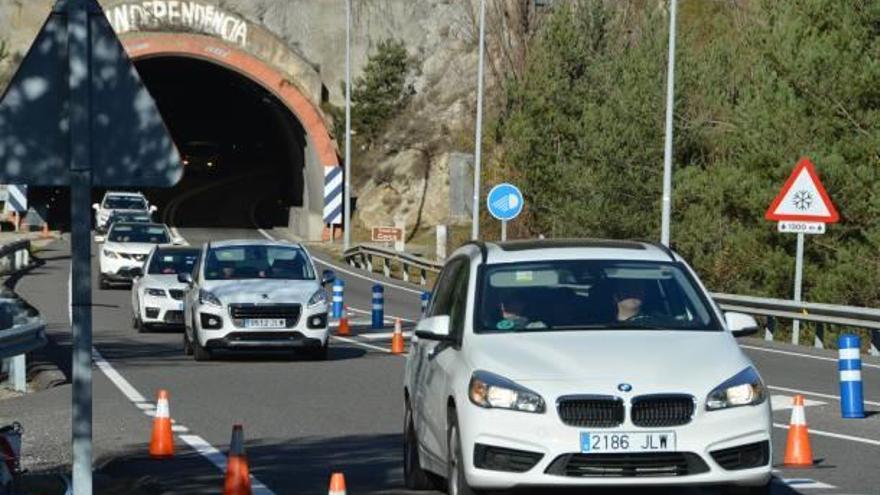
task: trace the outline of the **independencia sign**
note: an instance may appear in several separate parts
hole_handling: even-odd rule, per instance
[[[248,43],[248,25],[245,20],[214,5],[195,1],[177,0],[149,0],[136,3],[118,5],[107,10],[106,16],[116,32],[120,34],[134,31],[153,30],[165,28],[175,28],[217,36],[228,42],[237,44],[243,47]]]

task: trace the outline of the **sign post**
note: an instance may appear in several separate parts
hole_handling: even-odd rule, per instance
[[[521,212],[523,208],[524,202],[521,191],[514,185],[507,183],[503,183],[495,186],[491,189],[487,197],[487,207],[490,214],[495,218],[501,221],[501,241],[506,241],[507,235],[507,222],[517,217]]]
[[[802,158],[764,215],[767,220],[778,221],[778,232],[797,234],[797,244],[795,265],[794,302],[802,302],[802,281],[805,234],[825,234],[826,223],[837,223],[840,216],[821,182],[811,161],[807,158]],[[792,344],[798,344],[800,336],[800,320],[793,320]]]
[[[0,182],[44,186],[69,186],[71,190],[71,309],[73,393],[72,408],[73,495],[91,495],[92,489],[92,345],[90,249],[91,187],[123,186],[171,187],[181,179],[182,171],[179,154],[155,105],[96,0],[58,0],[0,100]]]

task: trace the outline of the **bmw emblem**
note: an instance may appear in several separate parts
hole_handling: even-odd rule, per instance
[[[624,392],[629,392],[632,390],[632,386],[630,384],[626,383],[620,383],[617,387],[619,391]]]

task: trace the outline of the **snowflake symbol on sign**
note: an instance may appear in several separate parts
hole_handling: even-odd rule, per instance
[[[804,211],[810,208],[813,201],[813,197],[812,193],[806,190],[802,190],[795,193],[793,200],[794,206],[798,209]]]

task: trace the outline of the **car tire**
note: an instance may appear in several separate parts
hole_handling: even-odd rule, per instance
[[[469,486],[463,468],[463,457],[458,424],[455,409],[449,410],[449,423],[447,429],[447,443],[448,451],[447,474],[447,495],[477,495],[480,493]]]
[[[149,332],[149,329],[147,325],[139,318],[137,320],[137,332],[142,334],[145,333]]]
[[[190,356],[194,354],[193,346],[189,339],[188,340],[186,329],[184,329],[183,336],[183,348],[185,356]]]
[[[195,361],[207,361],[211,360],[212,356],[211,351],[205,348],[201,345],[197,336],[194,329],[193,337],[192,342],[193,354]]]
[[[133,316],[132,319],[132,328],[134,329],[138,329],[139,327],[139,320],[137,316]]]
[[[100,276],[99,281],[99,286],[101,290],[107,290],[110,288],[109,284],[105,278]]]
[[[407,401],[405,408],[404,433],[404,476],[405,488],[413,490],[436,490],[440,487],[435,476],[423,470],[420,462],[418,446],[418,441],[415,430],[412,415],[412,410]]]

